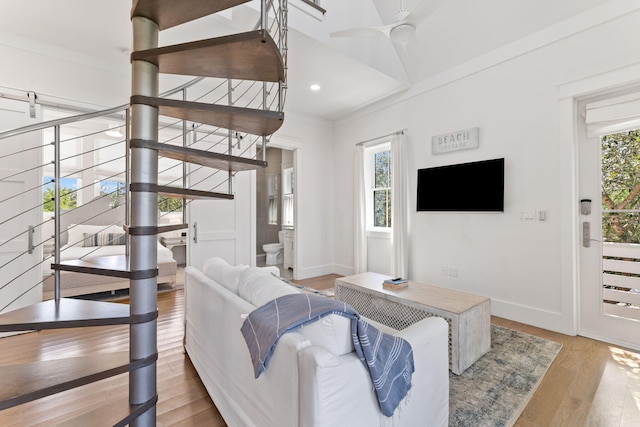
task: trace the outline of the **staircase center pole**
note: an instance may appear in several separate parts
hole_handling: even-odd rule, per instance
[[[126,108],[125,113],[125,186],[124,192],[125,214],[125,224],[131,218],[130,213],[130,196],[128,191],[130,182],[131,160],[130,144],[131,126],[131,115],[130,108]],[[130,242],[128,238],[125,243],[125,254],[128,258],[130,255]],[[115,195],[119,195],[117,191]]]
[[[129,400],[131,404],[142,404],[156,397],[157,391],[157,362],[129,373]],[[152,191],[131,191],[131,210],[130,223],[132,228],[145,227],[157,227],[157,216],[158,194]],[[157,311],[157,274],[150,278],[131,279],[130,300],[130,310],[132,315],[141,315]],[[144,272],[157,269],[157,234],[148,235],[131,235],[130,270]],[[157,320],[130,326],[130,357],[131,361],[147,358],[157,353]],[[157,185],[158,167],[158,151],[144,148],[131,148],[131,183]],[[150,106],[135,104],[131,106],[131,139],[158,140],[158,110]],[[158,67],[146,61],[132,61],[132,95],[158,96]],[[158,25],[147,18],[135,17],[132,19],[133,33],[133,52],[158,47]],[[151,409],[131,423],[132,427],[156,426],[156,406]]]

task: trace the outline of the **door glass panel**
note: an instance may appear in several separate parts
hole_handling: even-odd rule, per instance
[[[607,135],[601,138],[602,160],[602,225],[603,247],[603,312],[607,314],[640,321],[640,211],[640,129]]]

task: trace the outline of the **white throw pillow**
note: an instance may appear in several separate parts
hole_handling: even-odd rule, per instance
[[[68,246],[83,246],[85,239],[85,234],[90,235],[101,233],[115,233],[119,234],[124,232],[122,227],[115,225],[97,225],[75,224],[70,224],[67,229],[68,235]]]
[[[301,292],[298,289],[284,282],[279,278],[264,270],[255,271],[248,275],[248,279],[240,281],[238,295],[253,305],[259,307],[276,298],[289,294]]]
[[[332,353],[338,356],[351,353],[354,349],[351,333],[351,319],[337,314],[332,314],[322,318],[319,320],[305,325],[297,330],[301,334],[310,341],[312,345],[317,345],[323,347]]]
[[[100,232],[96,234],[88,233],[84,233],[84,240],[82,246],[87,247],[107,246],[111,246],[126,245],[126,235],[127,234],[123,233]]]
[[[207,276],[232,292],[238,295],[238,289],[241,273],[249,267],[245,265],[232,266],[220,257],[213,257],[204,261],[202,272]]]
[[[280,272],[277,266],[267,266],[265,267],[249,267],[244,270],[241,274],[240,279],[239,278],[240,283],[246,282],[249,278],[255,274],[265,274],[263,273],[273,274],[280,278]]]

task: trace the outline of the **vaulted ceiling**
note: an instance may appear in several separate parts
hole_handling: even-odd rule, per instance
[[[299,0],[290,0],[289,77],[288,110],[323,119],[335,120],[370,103],[403,90],[415,84],[529,35],[612,0],[321,0],[320,4],[327,11],[323,16]],[[131,44],[131,28],[129,16],[131,0],[15,0],[3,2],[0,8],[0,43],[24,49],[44,51],[73,60],[90,60],[93,66],[107,69],[127,76],[129,72],[129,48]],[[329,37],[331,32],[354,28],[391,24],[397,19],[396,14],[401,7],[410,11],[423,1],[441,3],[431,15],[418,26],[415,33],[425,59],[420,63],[382,34],[368,37]],[[160,44],[166,44],[223,34],[232,29],[253,27],[256,5],[239,7],[221,16],[202,19],[182,28],[171,29],[161,35]],[[312,94],[308,88],[311,83],[319,83],[323,89]]]

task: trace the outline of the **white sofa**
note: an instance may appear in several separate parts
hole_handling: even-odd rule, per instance
[[[201,379],[226,423],[231,427],[240,426],[283,427],[290,426],[321,427],[424,426],[435,427],[448,425],[449,398],[447,322],[439,318],[427,318],[401,331],[396,331],[372,321],[374,326],[386,332],[401,336],[413,346],[415,368],[410,393],[400,404],[392,417],[385,417],[380,411],[368,372],[355,353],[351,340],[349,320],[338,315],[331,315],[281,337],[265,372],[255,379],[249,352],[240,330],[246,314],[276,297],[301,291],[270,274],[279,271],[274,267],[262,269],[244,266],[232,266],[217,257],[206,261],[202,272],[190,266],[185,269],[185,348]]]

